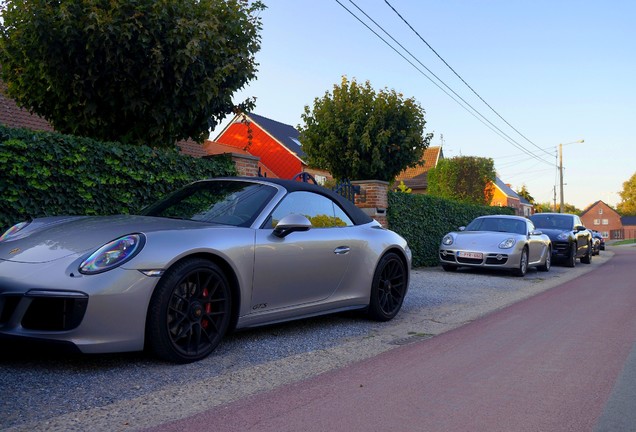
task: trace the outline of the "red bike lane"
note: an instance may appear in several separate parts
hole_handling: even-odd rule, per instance
[[[581,431],[604,430],[598,424],[619,377],[625,376],[624,367],[636,340],[636,250],[615,248],[615,256],[595,271],[434,338],[394,349],[378,356],[316,377],[209,410],[188,418],[149,429],[159,431],[207,430],[214,431],[430,431]],[[615,411],[631,404],[617,404],[606,416],[632,415]],[[621,394],[629,400],[633,395]]]

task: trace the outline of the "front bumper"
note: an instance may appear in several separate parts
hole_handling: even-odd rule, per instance
[[[0,260],[0,337],[74,344],[83,353],[93,353],[135,351],[143,349],[146,315],[150,297],[159,278],[146,276],[137,270],[118,268],[97,275],[83,275],[67,270],[72,267],[58,261],[34,264]]]
[[[520,254],[513,250],[509,253],[495,252],[482,252],[482,258],[468,258],[459,256],[459,250],[441,248],[439,251],[439,256],[440,264],[445,265],[467,266],[489,268],[500,268],[511,269],[519,267]]]

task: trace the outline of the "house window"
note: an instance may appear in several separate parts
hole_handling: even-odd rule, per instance
[[[607,225],[609,224],[608,219],[602,219],[602,225]]]
[[[599,208],[598,213],[600,215],[604,214],[603,213],[603,209],[601,208]]]
[[[601,233],[602,237],[605,238],[609,238],[609,233],[605,231],[604,231],[602,232]]]
[[[317,183],[318,184],[324,186],[327,180],[327,177],[322,175],[315,175],[314,177]]]
[[[593,224],[596,225],[600,225],[601,222],[600,219],[594,219]]]

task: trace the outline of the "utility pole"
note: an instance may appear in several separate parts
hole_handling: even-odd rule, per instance
[[[560,204],[559,213],[563,213],[564,203],[564,193],[563,170],[562,149],[562,144],[559,144],[559,163],[560,185]]]

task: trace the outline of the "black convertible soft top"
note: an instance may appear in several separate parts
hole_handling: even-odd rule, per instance
[[[353,203],[342,196],[324,187],[310,183],[292,180],[288,180],[258,177],[224,177],[222,178],[215,178],[215,180],[229,179],[240,180],[251,182],[257,181],[279,185],[285,188],[288,192],[303,191],[308,191],[320,194],[330,198],[338,203],[355,225],[360,225],[370,223],[373,219],[359,208]]]

